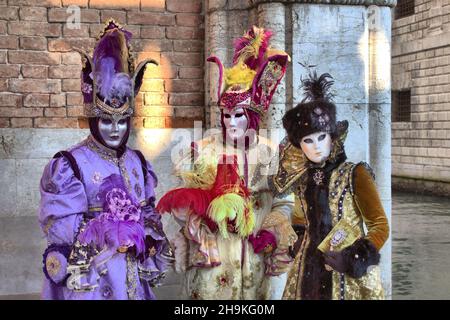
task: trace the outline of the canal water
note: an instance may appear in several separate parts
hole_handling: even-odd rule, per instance
[[[392,275],[393,299],[450,299],[450,198],[394,192],[392,204]]]

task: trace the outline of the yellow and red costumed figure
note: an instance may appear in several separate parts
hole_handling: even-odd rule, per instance
[[[296,241],[297,237],[291,226],[291,215],[293,211],[293,196],[274,197],[268,186],[270,156],[277,152],[277,146],[258,135],[259,123],[267,112],[274,92],[285,73],[289,57],[286,53],[269,48],[269,42],[272,32],[254,26],[236,41],[232,67],[225,69],[217,57],[209,57],[208,61],[215,63],[219,66],[218,103],[220,109],[222,130],[192,144],[186,156],[188,164],[178,166],[177,171],[183,182],[181,187],[167,192],[157,205],[157,211],[162,214],[168,212],[181,225],[181,229],[172,240],[175,252],[176,269],[185,273],[185,287],[187,296],[193,299],[281,299],[289,269],[293,261],[288,249]]]

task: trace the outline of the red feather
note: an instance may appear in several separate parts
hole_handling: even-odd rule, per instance
[[[207,209],[212,199],[211,192],[207,190],[192,188],[179,188],[170,191],[165,194],[160,200],[156,208],[159,213],[163,213],[170,212],[174,209],[190,208],[195,214],[202,216],[206,215]]]

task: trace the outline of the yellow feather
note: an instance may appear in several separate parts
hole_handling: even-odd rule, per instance
[[[219,226],[219,231],[224,238],[228,238],[227,219],[231,221],[237,218],[237,220],[241,219],[240,216],[244,215],[244,211],[246,206],[246,202],[244,198],[238,194],[232,193],[228,193],[221,196],[215,198],[210,204],[208,211],[208,216]]]
[[[193,166],[193,170],[178,173],[178,176],[182,178],[185,188],[198,188],[202,189],[207,190],[211,189],[214,183],[216,177],[217,165],[217,161],[212,158],[201,157],[196,160]]]
[[[234,85],[242,85],[244,90],[248,90],[251,86],[254,78],[256,74],[256,71],[252,70],[242,63],[238,63],[234,67],[225,69],[225,83],[227,87]]]

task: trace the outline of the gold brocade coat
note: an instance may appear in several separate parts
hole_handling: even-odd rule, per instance
[[[277,241],[277,248],[274,254],[265,255],[262,253],[256,254],[247,238],[241,238],[237,233],[229,233],[228,238],[224,238],[220,233],[211,231],[199,216],[194,215],[182,210],[172,212],[172,216],[182,227],[181,231],[171,240],[175,247],[176,271],[184,273],[184,288],[185,298],[198,299],[224,299],[228,300],[265,299],[281,299],[286,284],[287,274],[293,261],[289,254],[288,248],[296,241],[297,237],[291,226],[294,199],[293,195],[275,197],[268,186],[268,172],[270,160],[261,162],[261,152],[267,151],[276,152],[276,147],[267,140],[261,137],[245,151],[228,145],[224,146],[221,133],[196,142],[197,147],[194,165],[201,163],[203,170],[199,180],[195,174],[198,183],[215,177],[217,159],[223,154],[237,156],[239,168],[239,174],[243,177],[245,170],[244,166],[248,165],[248,186],[253,204],[253,210],[255,218],[255,226],[252,233],[256,234],[261,229],[269,230],[275,234]],[[195,173],[192,165],[180,165],[176,170],[191,178],[190,173]],[[266,273],[269,264],[277,274],[272,276]],[[243,160],[245,155],[248,161]],[[183,186],[187,186],[185,180]]]
[[[386,240],[389,233],[387,221],[378,196],[373,179],[370,174],[370,168],[366,165],[343,162],[332,171],[328,184],[329,188],[328,199],[333,228],[340,219],[345,219],[350,225],[357,226],[358,237],[368,239],[379,251]],[[294,224],[304,224],[307,230],[303,238],[300,249],[295,258],[293,266],[289,273],[286,287],[282,299],[303,299],[302,284],[304,277],[305,254],[310,244],[308,229],[308,222],[306,211],[308,205],[304,195],[306,187],[304,178],[308,168],[308,163],[302,151],[288,143],[286,147],[281,153],[279,171],[274,180],[278,191],[294,191],[295,197]],[[381,282],[380,270],[379,266],[370,266],[367,274],[358,279],[353,278],[348,275],[332,271],[332,289],[331,298],[340,300],[373,299],[384,299],[384,294]],[[332,157],[343,150],[342,144],[338,141],[333,148]],[[364,224],[368,227],[368,233],[364,232]]]

